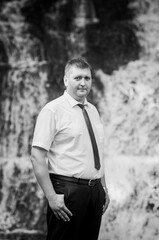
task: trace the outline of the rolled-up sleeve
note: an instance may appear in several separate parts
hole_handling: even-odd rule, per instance
[[[39,147],[40,147],[48,151],[49,151],[51,144],[53,143],[56,132],[55,116],[55,112],[50,110],[51,109],[43,108],[39,114],[36,122],[33,139],[32,143],[32,147],[36,146]]]

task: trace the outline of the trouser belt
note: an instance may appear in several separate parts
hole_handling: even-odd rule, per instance
[[[65,176],[56,174],[52,174],[51,172],[50,176],[51,180],[60,180],[74,183],[79,184],[91,186],[94,186],[100,182],[101,182],[101,179],[100,178],[96,179],[84,179],[72,177]]]

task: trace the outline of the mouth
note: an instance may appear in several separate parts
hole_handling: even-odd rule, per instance
[[[77,89],[80,91],[87,91],[87,89]]]

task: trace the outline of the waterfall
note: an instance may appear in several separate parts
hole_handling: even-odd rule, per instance
[[[3,35],[2,38],[8,58],[8,63],[9,69],[6,73],[6,77],[2,80],[5,81],[2,87],[6,89],[1,94],[1,137],[0,156],[5,157],[9,157],[20,156],[28,154],[29,148],[31,142],[34,119],[37,114],[37,109],[40,109],[42,105],[46,102],[47,96],[45,89],[45,84],[47,81],[47,74],[43,67],[46,62],[43,57],[43,54],[40,48],[42,49],[41,43],[36,39],[31,39],[30,35],[26,33],[27,29],[24,19],[20,12],[20,2],[15,1],[14,3],[8,2],[3,9],[1,16],[7,17],[6,24],[1,25]],[[39,47],[40,54],[43,59],[39,61],[38,56],[36,56],[36,48],[38,52]],[[13,40],[11,42],[8,35],[12,33]]]
[[[105,93],[100,102],[100,106],[102,114],[106,127],[106,135],[109,136],[107,140],[107,153],[110,154],[143,155],[157,155],[159,152],[159,144],[158,140],[159,134],[159,129],[158,125],[159,119],[159,107],[158,109],[159,98],[158,94],[159,88],[159,81],[158,54],[159,44],[156,40],[159,36],[159,5],[157,1],[137,1],[129,7],[138,9],[138,14],[135,23],[139,29],[136,33],[142,46],[142,52],[139,60],[129,62],[127,65],[121,67],[111,75],[107,75],[102,72],[102,70],[97,71],[97,75],[105,86]]]
[[[142,51],[139,59],[135,61],[131,61],[126,65],[121,67],[111,75],[105,74],[102,70],[98,70],[96,73],[103,83],[105,91],[104,96],[100,98],[100,110],[105,127],[105,134],[106,138],[105,145],[106,171],[106,177],[111,200],[112,201],[107,212],[103,218],[102,228],[99,239],[104,240],[106,235],[108,239],[114,240],[118,239],[123,240],[132,240],[141,238],[145,240],[157,240],[159,237],[158,217],[159,179],[159,162],[158,160],[159,148],[159,75],[158,58],[159,44],[158,40],[159,36],[159,2],[156,0],[148,0],[144,1],[140,1],[135,1],[129,6],[137,11],[137,16],[134,21],[138,29],[136,34],[142,47]]]
[[[47,81],[46,62],[44,58],[42,44],[37,38],[33,38],[28,32],[28,27],[20,10],[25,2],[26,1],[10,1],[3,3],[3,7],[1,10],[1,18],[0,23],[1,33],[0,37],[4,52],[3,62],[1,74],[0,119],[1,128],[0,137],[0,206],[1,210],[0,219],[0,229],[2,233],[6,231],[13,230],[15,225],[20,228],[25,228],[25,224],[21,222],[25,218],[29,229],[36,225],[39,220],[44,204],[44,199],[34,177],[30,161],[30,149],[34,126],[37,113],[46,102],[48,97],[45,86]],[[41,206],[41,210],[37,212],[36,208]],[[37,203],[37,206],[33,205],[34,199]],[[32,217],[32,221],[28,220]]]

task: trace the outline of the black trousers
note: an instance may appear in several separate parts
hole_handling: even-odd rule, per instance
[[[105,200],[105,193],[101,184],[101,181],[93,186],[82,184],[73,183],[68,181],[58,180],[51,178],[53,185],[57,194],[64,194],[65,205],[66,205],[68,209],[72,212],[73,216],[72,216],[70,221],[65,222],[62,220],[58,220],[51,209],[48,204],[47,215],[47,240],[97,240],[98,238],[100,227],[102,215],[102,210]]]

